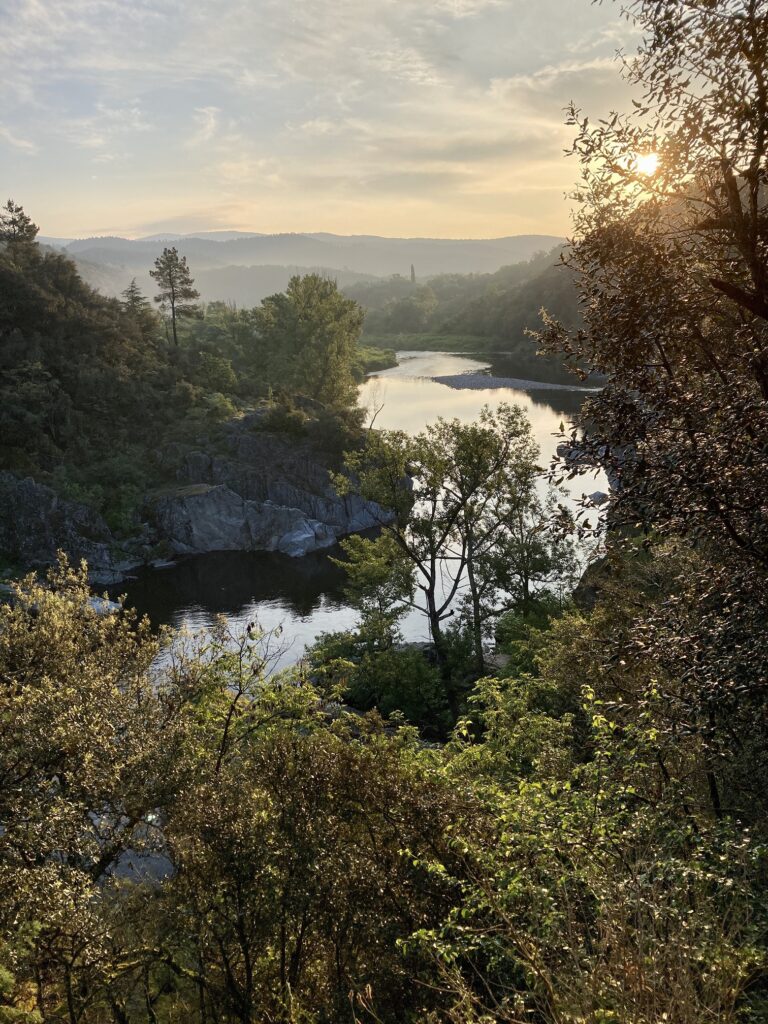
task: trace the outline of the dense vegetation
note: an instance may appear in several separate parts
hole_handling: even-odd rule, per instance
[[[539,327],[542,308],[570,329],[580,322],[578,295],[572,276],[560,266],[561,249],[540,254],[527,261],[507,266],[492,274],[442,274],[422,282],[397,275],[385,281],[350,285],[344,291],[366,309],[365,336],[375,342],[399,349],[445,349],[468,352],[489,350],[514,356],[516,373],[529,375],[535,379],[567,380],[560,359],[537,356],[538,346],[529,334]]]
[[[733,1024],[768,1020],[767,634],[768,350],[768,87],[768,4],[761,0],[631,0],[645,42],[629,71],[646,97],[633,114],[593,126],[573,110],[584,174],[578,237],[568,257],[584,301],[584,326],[574,334],[552,321],[543,342],[608,375],[608,386],[589,402],[587,438],[576,435],[560,472],[576,472],[585,459],[607,466],[616,480],[603,525],[603,552],[565,603],[556,592],[569,558],[569,524],[534,486],[536,454],[520,412],[505,407],[466,427],[442,421],[415,437],[374,434],[347,458],[347,487],[389,499],[400,515],[376,539],[350,543],[350,583],[362,614],[358,635],[322,639],[309,665],[282,676],[268,675],[275,637],[229,635],[226,623],[205,642],[180,642],[157,668],[157,650],[169,641],[123,615],[97,615],[83,574],[61,567],[44,583],[24,578],[0,619],[0,1021],[79,1024],[312,1022],[609,1024]],[[397,616],[417,601],[433,624],[434,660],[397,644]],[[435,575],[442,560],[467,586],[456,636],[448,638]],[[484,665],[476,630],[493,630],[508,660],[504,670]],[[277,333],[286,330],[285,297],[260,313]],[[654,146],[661,171],[646,177],[636,159]],[[25,248],[6,225],[7,268]],[[344,705],[351,693],[368,701],[365,714]]]
[[[119,300],[104,298],[82,282],[70,258],[37,245],[36,228],[21,208],[10,202],[0,218],[0,468],[50,484],[64,496],[85,502],[105,515],[112,529],[129,534],[137,521],[140,505],[148,490],[172,478],[173,468],[163,454],[171,443],[214,434],[220,424],[261,403],[273,405],[275,424],[290,422],[296,432],[313,416],[344,429],[314,430],[313,438],[333,438],[337,448],[360,425],[353,385],[369,367],[389,363],[390,353],[358,348],[362,312],[327,280],[313,275],[293,279],[286,293],[268,299],[255,309],[237,309],[222,303],[196,304],[193,286],[173,277],[185,267],[171,249],[156,261],[161,316],[133,283]],[[323,372],[325,383],[315,388],[311,378]],[[308,396],[312,410],[297,408]]]

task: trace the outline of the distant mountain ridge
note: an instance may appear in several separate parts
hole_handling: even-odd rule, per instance
[[[143,268],[157,256],[165,243],[172,241],[185,256],[199,267],[261,264],[323,266],[383,276],[399,272],[407,275],[413,262],[419,275],[426,276],[448,272],[493,272],[503,265],[528,259],[538,251],[549,250],[562,241],[560,237],[548,235],[523,235],[484,239],[394,238],[367,235],[345,236],[326,234],[283,233],[270,235],[248,234],[222,239],[193,235],[174,238],[167,236],[144,239],[127,239],[119,237],[101,237],[73,240],[42,239],[50,244],[57,244],[71,254],[91,261],[121,264]]]
[[[148,275],[154,261],[164,246],[173,244],[186,257],[204,301],[217,299],[255,305],[265,296],[285,287],[291,274],[321,269],[344,285],[367,278],[388,278],[395,274],[410,277],[412,265],[419,281],[443,273],[494,273],[502,267],[528,260],[538,252],[550,251],[564,240],[552,235],[517,235],[486,239],[394,238],[372,235],[339,235],[328,233],[291,233],[269,234],[218,231],[185,235],[161,234],[135,240],[114,236],[74,239],[40,238],[43,243],[57,247],[76,259],[84,279],[106,294],[117,295],[135,277],[142,288],[151,293],[154,289]]]

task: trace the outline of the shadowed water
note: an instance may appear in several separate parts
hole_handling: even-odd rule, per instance
[[[269,553],[220,552],[186,558],[168,568],[144,571],[118,589],[127,594],[127,602],[158,625],[163,624],[195,630],[207,630],[216,615],[225,613],[236,627],[257,620],[264,630],[282,626],[286,649],[279,660],[281,665],[293,664],[319,633],[353,627],[357,614],[343,601],[344,572],[330,560],[340,553],[338,548],[297,559]],[[463,389],[435,382],[432,378],[489,372],[494,378],[518,376],[509,362],[443,353],[402,352],[398,367],[372,375],[360,390],[360,403],[371,411],[377,428],[404,430],[413,434],[440,416],[468,422],[476,419],[483,406],[509,402],[523,406],[542,454],[542,465],[548,465],[555,451],[560,425],[577,412],[586,395],[576,390],[537,390],[529,392],[503,387]],[[425,639],[424,616],[412,611],[402,623],[406,639]],[[577,481],[576,494],[596,487],[594,480]]]

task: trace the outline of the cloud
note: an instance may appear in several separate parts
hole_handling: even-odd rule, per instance
[[[254,217],[233,227],[291,227],[470,234],[486,232],[494,219],[503,218],[503,232],[532,227],[531,217],[539,217],[541,230],[562,232],[568,215],[561,197],[575,171],[560,158],[567,138],[561,109],[572,99],[600,113],[624,96],[613,54],[632,32],[608,5],[597,7],[583,0],[417,0],[220,0],[215,4],[171,0],[15,0],[8,8],[0,41],[0,88],[9,96],[0,135],[9,152],[14,187],[40,221],[55,221],[61,233],[77,233],[81,226],[65,219],[93,206],[110,226],[131,215],[136,223],[211,213],[211,218]],[[46,153],[30,203],[21,193],[32,188],[25,168],[38,148]],[[532,209],[531,190],[551,195]],[[98,189],[87,183],[98,162]]]
[[[194,112],[194,120],[197,124],[197,128],[193,135],[188,140],[187,145],[191,147],[207,143],[209,142],[216,136],[219,125],[219,116],[221,112],[220,108],[215,106],[197,107]]]
[[[489,8],[500,6],[502,0],[436,0],[435,6],[438,11],[443,11],[451,15],[456,18],[463,18],[476,16]]]
[[[0,139],[21,152],[31,155],[38,152],[38,146],[30,140],[20,137],[8,128],[0,124]]]
[[[138,105],[123,107],[114,107],[98,102],[94,111],[88,115],[63,119],[54,129],[67,140],[76,146],[89,150],[100,150],[122,137],[133,133],[150,131],[151,126]]]

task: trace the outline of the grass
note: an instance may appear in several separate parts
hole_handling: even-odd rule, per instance
[[[365,342],[373,346],[381,346],[394,351],[414,350],[435,351],[442,351],[464,353],[484,352],[493,347],[492,339],[475,335],[450,335],[439,333],[422,333],[410,334],[401,333],[365,336]]]
[[[391,368],[397,366],[397,359],[393,347],[380,347],[372,345],[359,345],[355,365],[356,374],[362,379],[369,373]]]

